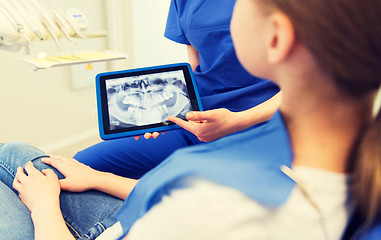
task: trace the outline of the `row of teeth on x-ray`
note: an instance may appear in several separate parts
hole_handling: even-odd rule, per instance
[[[162,122],[166,121],[167,117],[171,115],[176,116],[183,111],[189,111],[189,100],[184,91],[185,87],[184,83],[177,79],[167,79],[159,81],[157,80],[151,81],[144,79],[131,84],[125,84],[111,91],[112,96],[110,100],[110,114],[117,119],[111,122],[112,124],[117,126],[120,124],[118,120],[123,123],[127,124],[142,125]]]
[[[142,97],[143,96],[136,94],[131,96],[126,96],[123,101],[123,104],[128,104],[141,105],[142,100],[143,101],[147,101],[147,104],[145,105],[156,105],[157,103],[161,103],[168,100],[174,96],[172,92],[167,91],[163,91],[162,95],[158,94],[154,95],[146,95]]]
[[[129,107],[128,110],[129,114],[129,118],[124,118],[119,116],[120,119],[125,121],[122,122],[128,123],[132,123],[136,125],[142,125],[155,123],[164,121],[163,116],[167,116],[168,114],[168,109],[165,105],[154,108],[148,109],[144,109],[133,107]],[[112,122],[117,125],[119,125],[120,124],[116,121]]]

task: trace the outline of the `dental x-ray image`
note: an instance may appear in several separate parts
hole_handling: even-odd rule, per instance
[[[175,71],[149,74],[112,79],[107,79],[106,84],[107,96],[109,116],[110,130],[134,126],[138,126],[165,122],[168,116],[176,116],[184,119],[186,113],[192,110],[188,92],[187,91],[184,73],[180,70]]]

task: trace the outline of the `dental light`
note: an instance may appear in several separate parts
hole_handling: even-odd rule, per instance
[[[105,61],[123,59],[127,58],[126,54],[122,54],[109,51],[99,52],[101,51],[84,51],[68,54],[63,53],[60,39],[64,38],[72,44],[76,44],[76,39],[84,39],[107,36],[107,32],[89,33],[86,32],[89,26],[89,21],[80,9],[72,8],[63,10],[55,0],[48,0],[55,6],[51,8],[45,7],[41,0],[0,0],[0,49],[8,51],[17,52],[24,48],[28,55],[34,42],[49,41],[54,41],[58,53],[53,56],[42,53],[35,57],[29,55],[25,57],[22,60],[32,65],[37,70],[51,67],[60,66],[83,63],[89,63],[99,61]]]

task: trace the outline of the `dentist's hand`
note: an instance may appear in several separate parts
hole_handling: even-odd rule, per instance
[[[42,210],[48,206],[56,205],[54,206],[59,207],[59,201],[60,187],[57,175],[50,169],[45,169],[40,172],[40,171],[35,168],[32,162],[28,162],[25,167],[26,175],[23,168],[21,167],[18,168],[13,184],[14,189],[18,191],[20,199],[27,207],[32,213]]]
[[[202,112],[193,111],[186,114],[187,122],[181,119],[173,116],[168,117],[168,120],[173,122],[197,136],[200,141],[209,142],[220,138],[239,130],[237,122],[238,120],[239,122],[237,113],[229,111],[228,109],[221,108],[219,109],[210,110]]]
[[[154,132],[152,133],[145,133],[144,136],[145,139],[149,139],[153,138],[155,139],[161,134],[158,132]],[[135,140],[139,140],[140,136],[134,136]],[[165,133],[166,132],[162,132],[160,133],[164,135]]]

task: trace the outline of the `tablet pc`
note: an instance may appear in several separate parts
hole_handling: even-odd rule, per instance
[[[179,126],[166,120],[168,116],[175,116],[184,119],[187,112],[192,111],[202,111],[201,101],[190,65],[187,63],[176,64],[166,65],[112,72],[101,73],[96,76],[96,86],[97,100],[98,118],[100,137],[105,140],[131,136],[141,135],[147,132],[164,131],[180,128]]]

